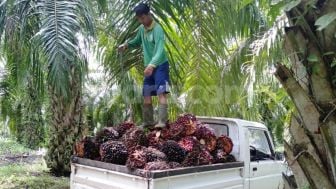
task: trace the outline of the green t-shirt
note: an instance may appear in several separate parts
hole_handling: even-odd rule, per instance
[[[160,65],[168,60],[167,57],[165,50],[165,35],[163,30],[161,26],[154,21],[153,21],[152,25],[147,29],[142,25],[139,29],[136,35],[133,39],[128,42],[128,46],[131,48],[141,47],[139,46],[142,45],[144,58],[144,64],[146,67],[149,65],[156,67]]]

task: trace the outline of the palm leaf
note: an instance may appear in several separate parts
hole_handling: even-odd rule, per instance
[[[78,0],[73,1],[59,0],[52,0],[48,1],[38,1],[36,7],[40,16],[42,24],[40,31],[36,34],[35,39],[39,41],[45,53],[47,59],[49,71],[48,78],[49,83],[57,94],[61,94],[67,97],[69,93],[70,72],[74,67],[78,67],[78,70],[85,72],[86,66],[80,56],[80,52],[78,48],[78,35],[83,34],[87,32],[92,33],[93,29],[92,18],[91,18],[87,2]]]

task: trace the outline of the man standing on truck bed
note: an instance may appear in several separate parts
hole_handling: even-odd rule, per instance
[[[131,40],[118,47],[118,51],[122,52],[129,48],[136,48],[141,46],[143,51],[145,68],[144,73],[143,94],[144,98],[143,113],[143,122],[142,127],[152,127],[161,128],[165,127],[168,120],[168,114],[167,95],[169,92],[169,66],[167,57],[164,46],[165,46],[165,35],[163,30],[159,23],[155,22],[151,13],[148,4],[141,3],[135,7],[133,11],[135,12],[137,20],[142,24],[138,30],[136,36]],[[155,125],[153,117],[153,113],[152,96],[158,96],[159,100],[158,119],[158,123]]]

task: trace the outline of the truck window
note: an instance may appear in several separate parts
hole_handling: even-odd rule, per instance
[[[270,144],[267,136],[267,132],[263,130],[249,128],[249,141],[250,149],[251,161],[273,159]]]
[[[214,131],[217,137],[221,135],[225,135],[229,136],[228,127],[226,124],[209,123],[207,123],[205,124],[209,125],[213,130],[214,128]]]

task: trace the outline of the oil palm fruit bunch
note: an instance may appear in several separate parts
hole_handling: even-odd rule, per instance
[[[146,164],[144,168],[146,170],[152,171],[157,170],[163,170],[170,169],[170,167],[168,163],[164,161],[157,161],[155,162],[150,162],[146,163]]]
[[[168,124],[168,126],[162,129],[160,135],[160,136],[164,141],[169,140],[171,140],[172,136],[171,137],[169,126],[170,128],[170,124]]]
[[[125,165],[126,162],[128,157],[128,152],[127,148],[122,142],[118,141],[109,141],[100,145],[100,152],[101,160],[105,162],[122,165]]]
[[[98,144],[101,144],[106,142],[110,140],[117,140],[119,137],[119,133],[112,127],[106,127],[101,130],[97,132],[95,140]]]
[[[123,135],[121,140],[122,140],[130,152],[132,152],[135,147],[140,146],[146,146],[148,145],[148,141],[145,132],[141,129],[137,128],[133,128],[129,130]]]
[[[208,165],[213,163],[214,159],[208,150],[205,148],[199,147],[201,148],[196,148],[188,154],[184,161],[182,163],[183,166],[195,166],[204,165]]]
[[[176,142],[171,140],[167,140],[169,141],[164,142],[160,150],[161,151],[166,154],[168,161],[171,161],[180,163],[185,159],[187,152]]]
[[[231,153],[233,148],[233,144],[232,140],[228,136],[222,135],[221,136],[217,138],[216,144],[216,148],[219,149],[223,150],[226,154],[230,154]]]
[[[145,150],[146,154],[147,162],[161,161],[165,161],[167,160],[167,156],[162,152],[157,149],[156,149],[152,147],[149,147]]]
[[[233,155],[228,154],[230,155],[228,155],[225,151],[221,149],[217,149],[216,151],[215,149],[214,156],[214,162],[217,163],[235,162],[236,160]]]
[[[199,155],[199,165],[208,165],[213,163],[214,162],[214,158],[213,157],[209,151],[207,149],[203,148],[202,150],[201,148],[201,151]]]
[[[205,146],[208,150],[208,151],[212,152],[216,147],[216,135],[214,133],[213,129],[212,129],[206,125],[200,124],[197,128],[196,132],[195,133],[196,138],[200,141],[201,144]]]
[[[191,114],[183,114],[179,116],[176,122],[177,123],[184,126],[184,129],[185,135],[190,136],[188,135],[193,135],[197,129],[197,125],[196,121],[197,121],[195,116]]]
[[[116,128],[116,129],[120,136],[124,135],[128,130],[130,130],[137,127],[136,126],[133,122],[126,122],[119,124]]]
[[[180,163],[176,162],[168,162],[168,164],[171,170],[172,169],[181,168],[182,166]]]
[[[162,137],[162,131],[160,130],[152,130],[154,131],[150,131],[147,135],[148,142],[148,146],[156,148],[160,148],[162,145],[164,141]]]
[[[185,126],[183,124],[177,122],[169,124],[168,129],[168,130],[163,131],[164,137],[165,139],[178,141],[179,140],[185,136]],[[165,133],[166,132],[168,133]]]
[[[80,141],[75,144],[75,155],[82,158],[86,158],[95,160],[100,159],[99,150],[99,145],[94,141],[94,137],[86,136]]]
[[[200,143],[197,139],[196,137],[192,136],[188,136],[183,138],[177,143],[182,147],[182,148],[188,152],[190,152],[194,149],[198,147],[200,147]]]
[[[136,146],[133,151],[129,156],[127,160],[126,165],[129,169],[137,169],[135,168],[143,169],[145,166],[147,162],[147,157],[146,148],[141,146]]]

